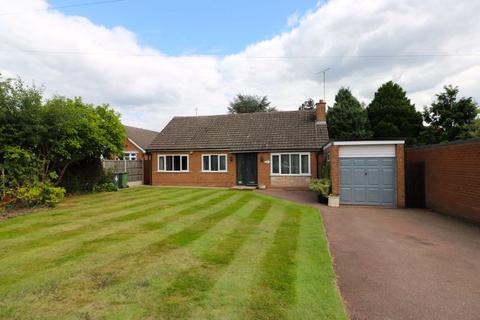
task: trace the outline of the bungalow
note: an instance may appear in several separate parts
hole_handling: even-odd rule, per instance
[[[347,142],[330,142],[326,122],[326,103],[320,99],[314,110],[307,110],[185,117],[174,117],[160,133],[156,136],[147,148],[151,161],[152,168],[151,184],[156,185],[209,186],[229,187],[236,186],[247,186],[265,188],[307,189],[311,179],[319,176],[319,169],[329,163],[331,168],[332,191],[340,196],[340,203],[397,206],[404,206],[403,167],[403,140],[389,141],[363,141]]]
[[[147,155],[146,148],[158,134],[158,132],[140,128],[128,126],[124,126],[125,128],[127,138],[125,140],[124,150],[123,153],[124,155],[123,160],[134,160],[147,159]]]
[[[231,187],[236,185],[245,186],[256,186],[260,188],[280,187],[289,188],[307,188],[311,178],[317,176],[317,156],[329,139],[325,118],[325,104],[322,100],[315,110],[235,114],[173,118],[149,146],[148,150],[152,155],[152,185],[186,185]]]

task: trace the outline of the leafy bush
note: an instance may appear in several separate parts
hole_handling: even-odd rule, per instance
[[[56,187],[48,185],[45,185],[44,189],[43,190],[43,204],[49,206],[53,207],[64,199],[66,191],[64,188],[60,187]]]
[[[106,182],[106,183],[97,184],[94,188],[94,192],[113,192],[118,191],[118,189],[116,185],[114,183],[110,182]]]
[[[322,167],[321,169],[321,173],[320,174],[322,178],[326,179],[330,179],[330,162],[326,162]]]
[[[60,187],[56,187],[50,184],[46,183],[37,183],[32,185],[19,187],[19,188],[10,190],[9,194],[12,198],[12,204],[16,206],[25,207],[48,206],[52,207],[59,203],[64,198],[65,194],[65,189]]]
[[[114,177],[113,173],[109,170],[103,170],[102,173],[101,177],[98,183],[94,188],[94,192],[111,192],[118,191],[118,189],[114,182]]]
[[[42,176],[42,163],[33,153],[20,147],[14,146],[6,146],[1,150],[3,155],[2,160],[2,167],[5,169],[6,183],[7,188],[18,188],[18,187],[31,185],[37,183]]]
[[[309,189],[317,193],[326,197],[329,195],[331,187],[331,183],[330,179],[323,178],[325,179],[312,179],[309,185]]]

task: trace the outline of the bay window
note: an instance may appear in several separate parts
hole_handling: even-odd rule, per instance
[[[310,153],[276,153],[271,155],[271,175],[310,175]]]
[[[188,155],[159,155],[158,158],[158,171],[163,172],[186,172],[189,170],[188,167]]]
[[[203,156],[202,154],[202,171],[205,172],[227,172],[227,155],[225,154],[207,154],[209,155],[204,154]]]

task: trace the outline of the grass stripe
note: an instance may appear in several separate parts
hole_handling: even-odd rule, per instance
[[[44,210],[35,214],[40,222],[25,225],[18,228],[0,231],[0,239],[9,239],[23,236],[35,232],[45,230],[49,228],[73,223],[79,220],[85,221],[89,221],[89,218],[115,212],[115,211],[127,208],[135,208],[146,201],[154,199],[156,195],[151,193],[146,193],[141,196],[134,197],[134,200],[128,199],[122,199],[107,208],[101,206],[97,206],[92,209],[88,207],[81,207],[81,210],[73,210],[70,208],[57,208],[50,211]],[[166,198],[173,195],[169,193],[179,194],[179,192],[188,193],[188,190],[178,190],[165,194]],[[15,218],[14,220],[21,219],[26,216]],[[47,219],[51,220],[43,221]]]
[[[92,240],[81,242],[73,246],[67,246],[68,251],[63,252],[58,248],[54,251],[49,251],[46,256],[39,255],[34,261],[31,257],[22,264],[10,265],[9,269],[0,270],[0,283],[6,284],[12,284],[24,278],[33,273],[43,270],[43,271],[58,267],[68,262],[75,262],[88,256],[100,249],[107,250],[110,244],[117,244],[122,241],[132,238],[137,234],[123,231],[124,235],[115,235],[107,236],[103,239],[98,237]],[[205,206],[206,209],[216,202],[224,200],[235,195],[230,192],[213,193],[213,198],[204,203],[187,202],[191,208]],[[27,274],[20,272],[22,270],[28,270]],[[200,210],[190,211],[192,214]],[[171,219],[170,222],[172,222],[176,219]],[[184,211],[183,216],[187,215]],[[124,259],[124,256],[118,259]],[[140,250],[139,254],[143,254]],[[206,205],[207,202],[211,205]]]
[[[296,253],[298,245],[298,237],[300,228],[301,214],[298,210],[298,206],[287,205],[286,209],[286,213],[275,235],[271,248],[267,251],[262,260],[259,281],[253,288],[249,305],[245,313],[245,318],[250,319],[286,319],[290,307],[295,302],[296,258]]]
[[[191,192],[173,200],[164,202],[160,205],[154,202],[139,206],[130,209],[124,214],[115,210],[111,215],[100,215],[98,219],[90,219],[76,227],[69,229],[63,229],[58,231],[54,228],[47,231],[57,231],[52,233],[44,232],[39,234],[44,237],[30,237],[22,238],[23,241],[12,241],[10,246],[6,245],[1,248],[0,256],[0,260],[13,252],[19,253],[54,244],[59,241],[63,241],[87,233],[94,232],[109,226],[113,223],[129,221],[138,219],[150,214],[158,213],[160,210],[172,207],[178,199],[185,201],[194,201],[205,196],[205,192],[200,191]]]
[[[0,222],[0,231],[5,231],[10,230],[18,225],[28,226],[28,223],[36,224],[40,221],[47,219],[53,216],[60,216],[63,214],[68,213],[80,206],[90,208],[99,208],[97,204],[102,204],[106,202],[111,203],[109,202],[117,203],[116,199],[121,198],[124,203],[138,198],[145,194],[148,194],[151,188],[141,188],[137,193],[128,192],[124,189],[113,193],[101,193],[89,195],[73,196],[67,197],[57,208],[49,208],[33,209],[32,213],[3,221]],[[96,201],[88,201],[90,197],[94,197],[100,194],[103,198]],[[77,197],[84,197],[86,203],[78,203]],[[172,189],[167,192],[176,192],[181,191],[178,189]]]
[[[83,270],[80,268],[81,273],[77,273],[75,278],[68,279],[74,281],[78,284],[78,278],[89,279],[98,274],[104,275],[109,278],[111,283],[120,283],[130,277],[133,271],[134,273],[139,265],[145,268],[159,260],[159,256],[160,250],[163,255],[187,245],[204,233],[208,232],[208,229],[212,227],[223,219],[234,213],[238,204],[237,200],[241,202],[245,198],[250,197],[247,194],[229,191],[225,194],[220,195],[224,200],[219,202],[218,198],[212,208],[219,208],[214,213],[210,213],[206,216],[196,221],[191,225],[174,233],[153,245],[138,248],[131,254],[127,253],[112,259],[102,265],[89,270]],[[98,290],[98,287],[84,287],[80,286],[75,288],[76,292]],[[53,290],[55,292],[67,289],[71,287],[69,281],[60,287],[55,286]],[[188,240],[177,242],[183,235],[188,235]],[[203,225],[203,230],[198,229],[197,222]],[[57,276],[53,281],[56,283],[59,281]],[[226,207],[222,206],[222,203],[228,203]],[[225,211],[221,216],[217,213]],[[211,205],[206,209],[212,209]],[[70,277],[67,274],[62,277]],[[191,229],[196,231],[193,233],[192,234]],[[88,281],[89,285],[93,282]],[[230,205],[227,201],[231,201]],[[195,234],[195,238],[191,235]],[[135,269],[128,269],[132,267]]]
[[[230,263],[233,259],[236,253],[256,227],[265,217],[272,206],[271,202],[262,201],[261,204],[251,211],[249,215],[239,221],[236,228],[225,236],[223,240],[200,257],[201,263],[199,266],[191,268],[179,274],[174,281],[163,293],[160,297],[158,307],[156,314],[169,319],[178,319],[187,318],[193,308],[205,298],[209,289],[211,289],[224,270]]]
[[[319,210],[304,206],[301,222],[299,238],[299,248],[297,252],[297,261],[296,293],[297,297],[295,306],[291,311],[289,315],[289,319],[335,319],[344,320],[348,319],[335,279],[335,274],[332,265],[332,260],[328,248],[325,232]]]

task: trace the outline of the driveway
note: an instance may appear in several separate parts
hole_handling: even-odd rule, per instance
[[[320,207],[323,216],[338,278],[339,287],[352,319],[480,319],[480,228],[452,218],[424,210],[345,206],[340,208],[331,208],[315,203],[315,196],[308,192],[267,190],[265,193]]]

